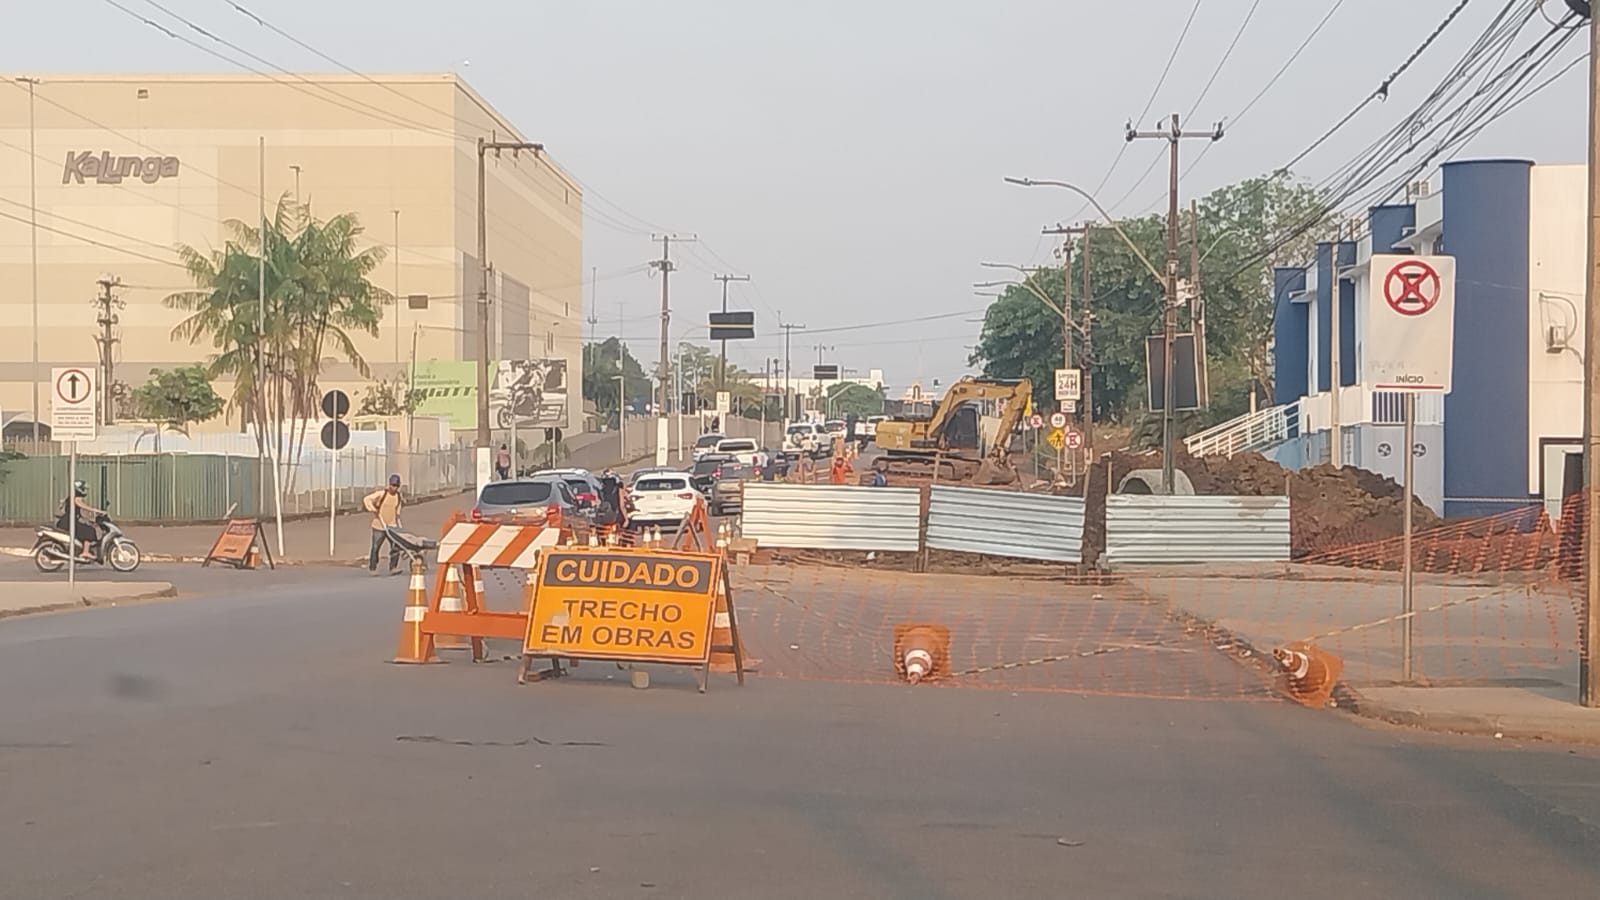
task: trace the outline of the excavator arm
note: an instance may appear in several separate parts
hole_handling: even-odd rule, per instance
[[[1031,382],[1024,378],[1014,385],[1010,385],[1011,393],[1002,416],[994,444],[989,453],[990,460],[1005,461],[1009,454],[1009,446],[1014,432],[1020,424],[1031,393]]]
[[[945,431],[954,420],[956,412],[967,403],[984,400],[1008,400],[1001,435],[997,443],[1009,444],[1009,436],[1020,420],[1022,409],[1031,393],[1031,383],[1025,378],[1014,384],[979,381],[969,377],[958,381],[949,388],[927,427],[927,435],[929,440],[943,447],[945,443]]]

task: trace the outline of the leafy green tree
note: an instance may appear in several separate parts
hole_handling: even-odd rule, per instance
[[[356,414],[364,416],[391,416],[407,414],[415,412],[420,396],[420,392],[411,390],[406,378],[398,377],[377,381],[363,392],[357,405]]]
[[[849,382],[828,386],[825,395],[825,402],[830,418],[841,419],[853,414],[860,418],[883,414],[884,410],[885,395],[881,387]]]
[[[630,411],[640,409],[651,399],[653,385],[638,361],[618,338],[611,337],[602,342],[584,344],[583,394],[586,401],[591,402],[612,428],[618,427],[618,374],[624,376],[622,383]]]
[[[131,404],[137,417],[161,423],[186,434],[189,424],[208,420],[223,412],[225,401],[214,391],[207,368],[199,364],[170,370],[152,369],[149,380],[132,391]]]

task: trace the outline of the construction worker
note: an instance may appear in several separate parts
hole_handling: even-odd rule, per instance
[[[873,461],[872,468],[871,487],[885,487],[888,485],[886,461],[881,457]]]
[[[387,486],[371,493],[364,498],[363,507],[374,516],[371,525],[371,543],[368,563],[369,573],[376,575],[380,550],[386,540],[389,544],[389,574],[394,575],[399,573],[400,548],[388,534],[387,529],[400,527],[399,517],[403,502],[400,492],[401,480],[399,474],[391,474]]]
[[[830,469],[830,480],[833,485],[846,485],[851,468],[849,461],[841,454],[835,454]]]

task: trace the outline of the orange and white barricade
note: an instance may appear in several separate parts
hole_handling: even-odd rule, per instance
[[[401,653],[394,661],[404,663],[433,662],[437,636],[455,636],[469,639],[474,660],[484,659],[484,639],[522,640],[527,632],[528,612],[525,603],[520,603],[516,612],[491,611],[486,607],[481,569],[488,568],[515,569],[530,573],[535,569],[541,550],[557,546],[563,537],[561,528],[542,525],[502,525],[458,520],[447,524],[437,550],[438,568],[432,593],[421,613],[409,607],[402,630]],[[445,601],[451,587],[452,569],[463,595],[458,603]]]

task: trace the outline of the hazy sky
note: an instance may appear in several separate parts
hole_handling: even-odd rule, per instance
[[[985,299],[972,295],[984,259],[1031,264],[1050,258],[1039,227],[1077,214],[1082,204],[1066,192],[1005,186],[1005,174],[1098,184],[1122,145],[1122,123],[1144,110],[1195,0],[785,1],[723,0],[519,2],[386,0],[237,0],[240,4],[351,67],[367,72],[456,70],[591,189],[585,233],[586,264],[614,273],[659,254],[647,238],[653,224],[701,236],[701,246],[684,248],[674,286],[675,325],[700,322],[719,297],[711,275],[732,266],[756,279],[732,295],[757,312],[759,340],[730,345],[730,357],[749,368],[782,351],[777,314],[817,330],[968,311],[935,321],[794,337],[795,369],[816,359],[815,343],[829,344],[828,359],[852,368],[882,367],[893,385],[962,374]],[[1184,181],[1185,197],[1282,165],[1370,93],[1443,18],[1457,0],[1344,0],[1313,44]],[[1191,29],[1141,128],[1170,112],[1188,113],[1254,5],[1242,38],[1196,111],[1196,123],[1235,118],[1328,11],[1327,1],[1201,0]],[[102,0],[1,1],[0,58],[13,72],[221,70],[222,63],[141,25]],[[1515,155],[1553,163],[1584,160],[1585,66],[1581,66],[1484,132],[1461,155]],[[1408,111],[1502,8],[1504,0],[1474,0],[1441,40],[1396,85],[1387,104],[1374,104],[1296,169],[1313,181],[1348,160]],[[223,0],[161,0],[163,5],[287,68],[316,73],[333,67],[241,16]],[[641,274],[600,281],[600,336],[622,331],[649,366],[659,283]],[[1164,198],[1164,165],[1137,180],[1164,146],[1157,142],[1130,147],[1100,197],[1122,215],[1154,209]],[[117,0],[155,19],[163,16],[144,0]],[[1584,51],[1577,39],[1546,73]],[[1545,24],[1536,17],[1509,61]]]

